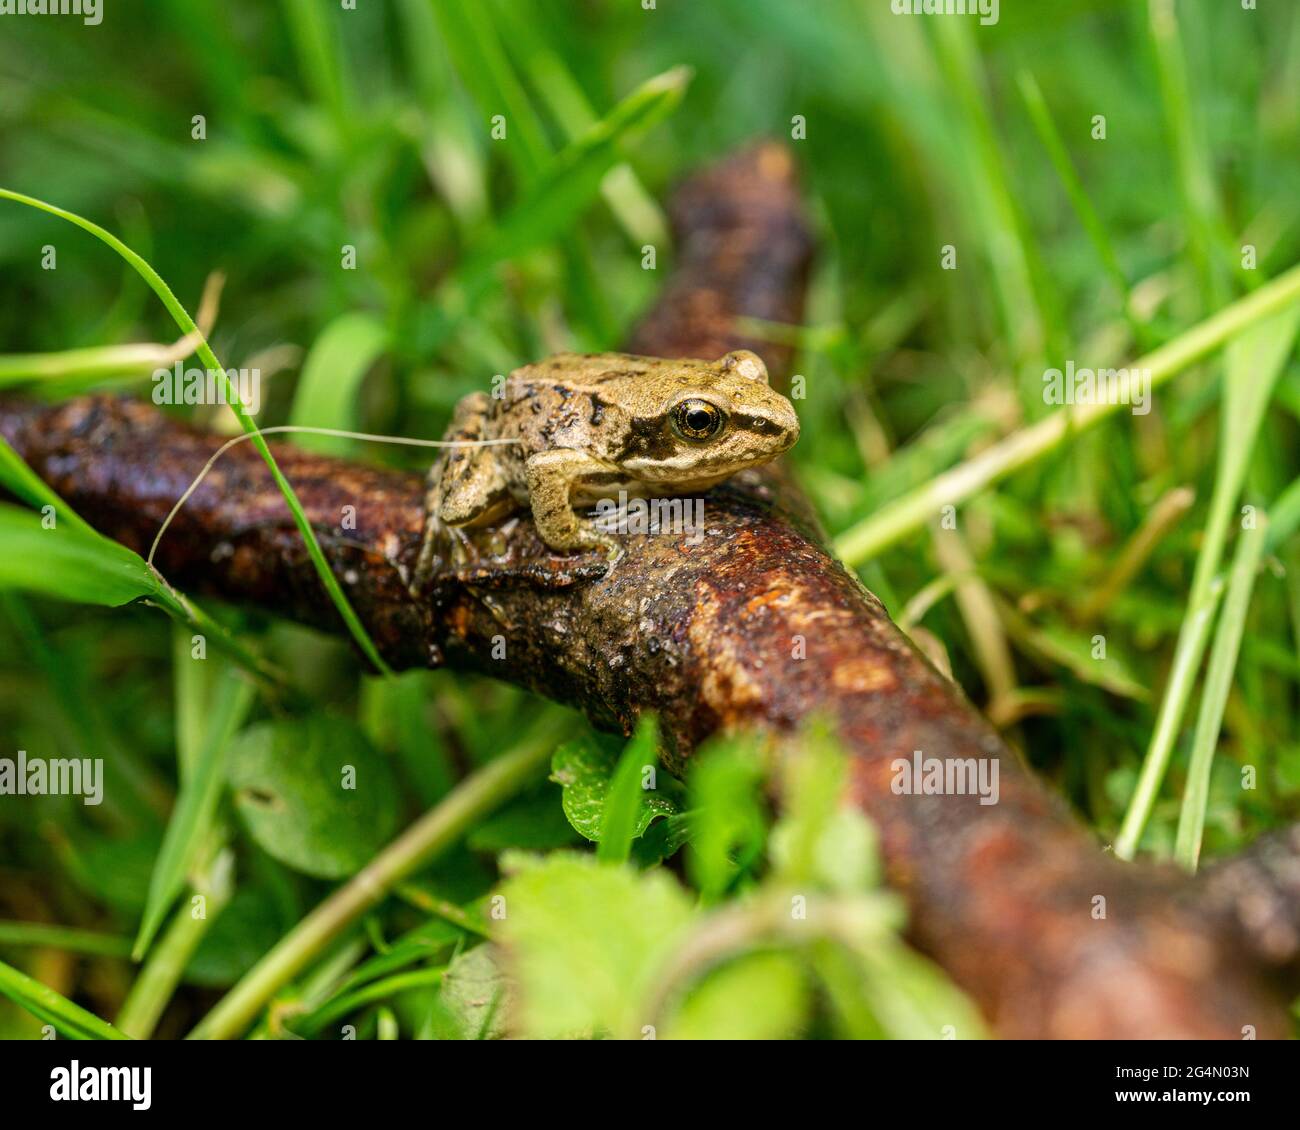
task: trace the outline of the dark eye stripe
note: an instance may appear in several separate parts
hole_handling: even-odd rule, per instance
[[[778,435],[783,431],[782,427],[777,423],[769,418],[749,415],[737,415],[733,417],[733,425],[739,429],[761,435]]]

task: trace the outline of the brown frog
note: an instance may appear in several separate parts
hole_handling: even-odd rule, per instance
[[[539,536],[556,552],[600,550],[612,564],[622,553],[619,539],[578,514],[578,509],[618,495],[646,498],[702,492],[742,469],[766,463],[792,447],[799,435],[799,422],[791,402],[769,387],[765,363],[751,351],[737,350],[715,361],[652,358],[617,353],[557,355],[511,372],[496,398],[480,391],[460,400],[445,439],[467,445],[449,448],[430,470],[426,503],[427,523],[416,583],[429,574],[437,545],[450,534],[454,558],[463,559],[468,547],[463,530],[497,523],[517,509],[530,508]],[[515,440],[509,445],[470,447],[484,440]]]

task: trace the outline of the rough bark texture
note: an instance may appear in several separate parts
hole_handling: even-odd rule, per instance
[[[719,727],[750,724],[787,732],[813,713],[834,717],[853,760],[852,796],[880,829],[891,883],[908,898],[912,937],[970,992],[1003,1035],[1030,1037],[1229,1037],[1285,1033],[1283,972],[1294,972],[1295,944],[1251,942],[1249,916],[1234,899],[1154,868],[1116,864],[1031,776],[953,684],[940,675],[893,625],[878,601],[826,553],[803,501],[777,470],[726,485],[706,496],[707,532],[699,545],[669,534],[627,538],[627,556],[610,576],[566,584],[442,584],[432,600],[413,601],[405,588],[423,523],[420,477],[333,460],[276,444],[276,454],[315,522],[328,555],[379,648],[396,667],[445,662],[492,673],[584,709],[599,726],[628,728],[641,710],[659,710],[675,765]],[[626,346],[640,353],[713,358],[739,346],[756,349],[778,373],[790,360],[782,350],[737,333],[737,315],[797,323],[811,245],[788,154],[771,145],[750,149],[691,179],[676,195],[679,264],[661,299]],[[46,407],[12,404],[0,407],[0,430],[45,479],[101,530],[143,552],[167,511],[217,444],[141,404],[97,396]],[[332,629],[340,628],[264,466],[246,444],[226,455],[165,537],[157,563],[171,580]],[[938,758],[998,759],[1001,801],[986,807],[973,796],[896,796],[891,763],[918,750]],[[478,538],[487,562],[516,564],[544,554],[528,520]],[[357,529],[339,529],[345,506],[356,507]],[[506,659],[492,660],[493,638],[506,637]]]

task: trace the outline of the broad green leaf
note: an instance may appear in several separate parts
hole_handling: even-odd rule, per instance
[[[391,838],[398,821],[398,793],[389,767],[354,724],[338,716],[315,715],[258,724],[240,733],[230,747],[228,777],[239,813],[254,840],[273,857],[295,869],[320,878],[339,879],[357,871]]]
[[[52,1025],[60,1035],[72,1040],[127,1040],[127,1036],[106,1022],[39,982],[0,961],[0,992],[28,1011],[43,1023]]]
[[[807,978],[797,960],[788,953],[773,952],[742,956],[709,975],[689,993],[665,1027],[663,1038],[685,1040],[771,1040],[790,1039],[799,1035],[807,1018],[811,1001]]]
[[[387,346],[388,332],[379,320],[367,313],[349,313],[336,318],[320,333],[306,358],[295,394],[290,422],[295,425],[355,430],[357,426],[357,402],[363,379]],[[344,455],[352,449],[353,441],[338,437],[304,434],[295,441],[301,446],[329,454]]]
[[[938,967],[900,942],[890,940],[860,949],[858,955],[862,965],[862,992],[887,1037],[895,1039],[986,1039],[987,1031],[977,1009]]]
[[[235,983],[266,953],[277,943],[290,923],[281,922],[280,907],[273,895],[263,887],[240,888],[202,937],[184,972],[185,983],[210,988],[225,988]]]
[[[466,844],[473,851],[497,853],[509,849],[544,851],[572,845],[579,837],[566,818],[562,805],[562,791],[552,784],[547,782],[544,788],[518,799],[479,823],[467,838]]]
[[[579,739],[562,744],[553,755],[550,779],[562,786],[562,809],[573,828],[590,841],[599,842],[612,780],[619,762],[619,742],[604,735],[585,735]],[[656,775],[656,790],[639,790],[639,805],[632,823],[632,836],[643,836],[656,818],[677,815],[681,809],[682,788],[675,778],[660,770]]]
[[[642,1012],[661,966],[692,917],[690,899],[669,873],[658,870],[638,874],[627,867],[604,866],[591,857],[557,852],[538,864],[525,868],[500,888],[508,911],[497,933],[519,988],[520,1002],[517,1014],[525,1036],[543,1038],[606,1032],[618,1036],[639,1036],[643,1025],[654,1022]]]

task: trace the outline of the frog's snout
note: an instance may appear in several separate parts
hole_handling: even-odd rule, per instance
[[[784,423],[784,435],[781,450],[786,451],[793,447],[800,437],[801,428],[799,418],[792,404],[787,401]]]

